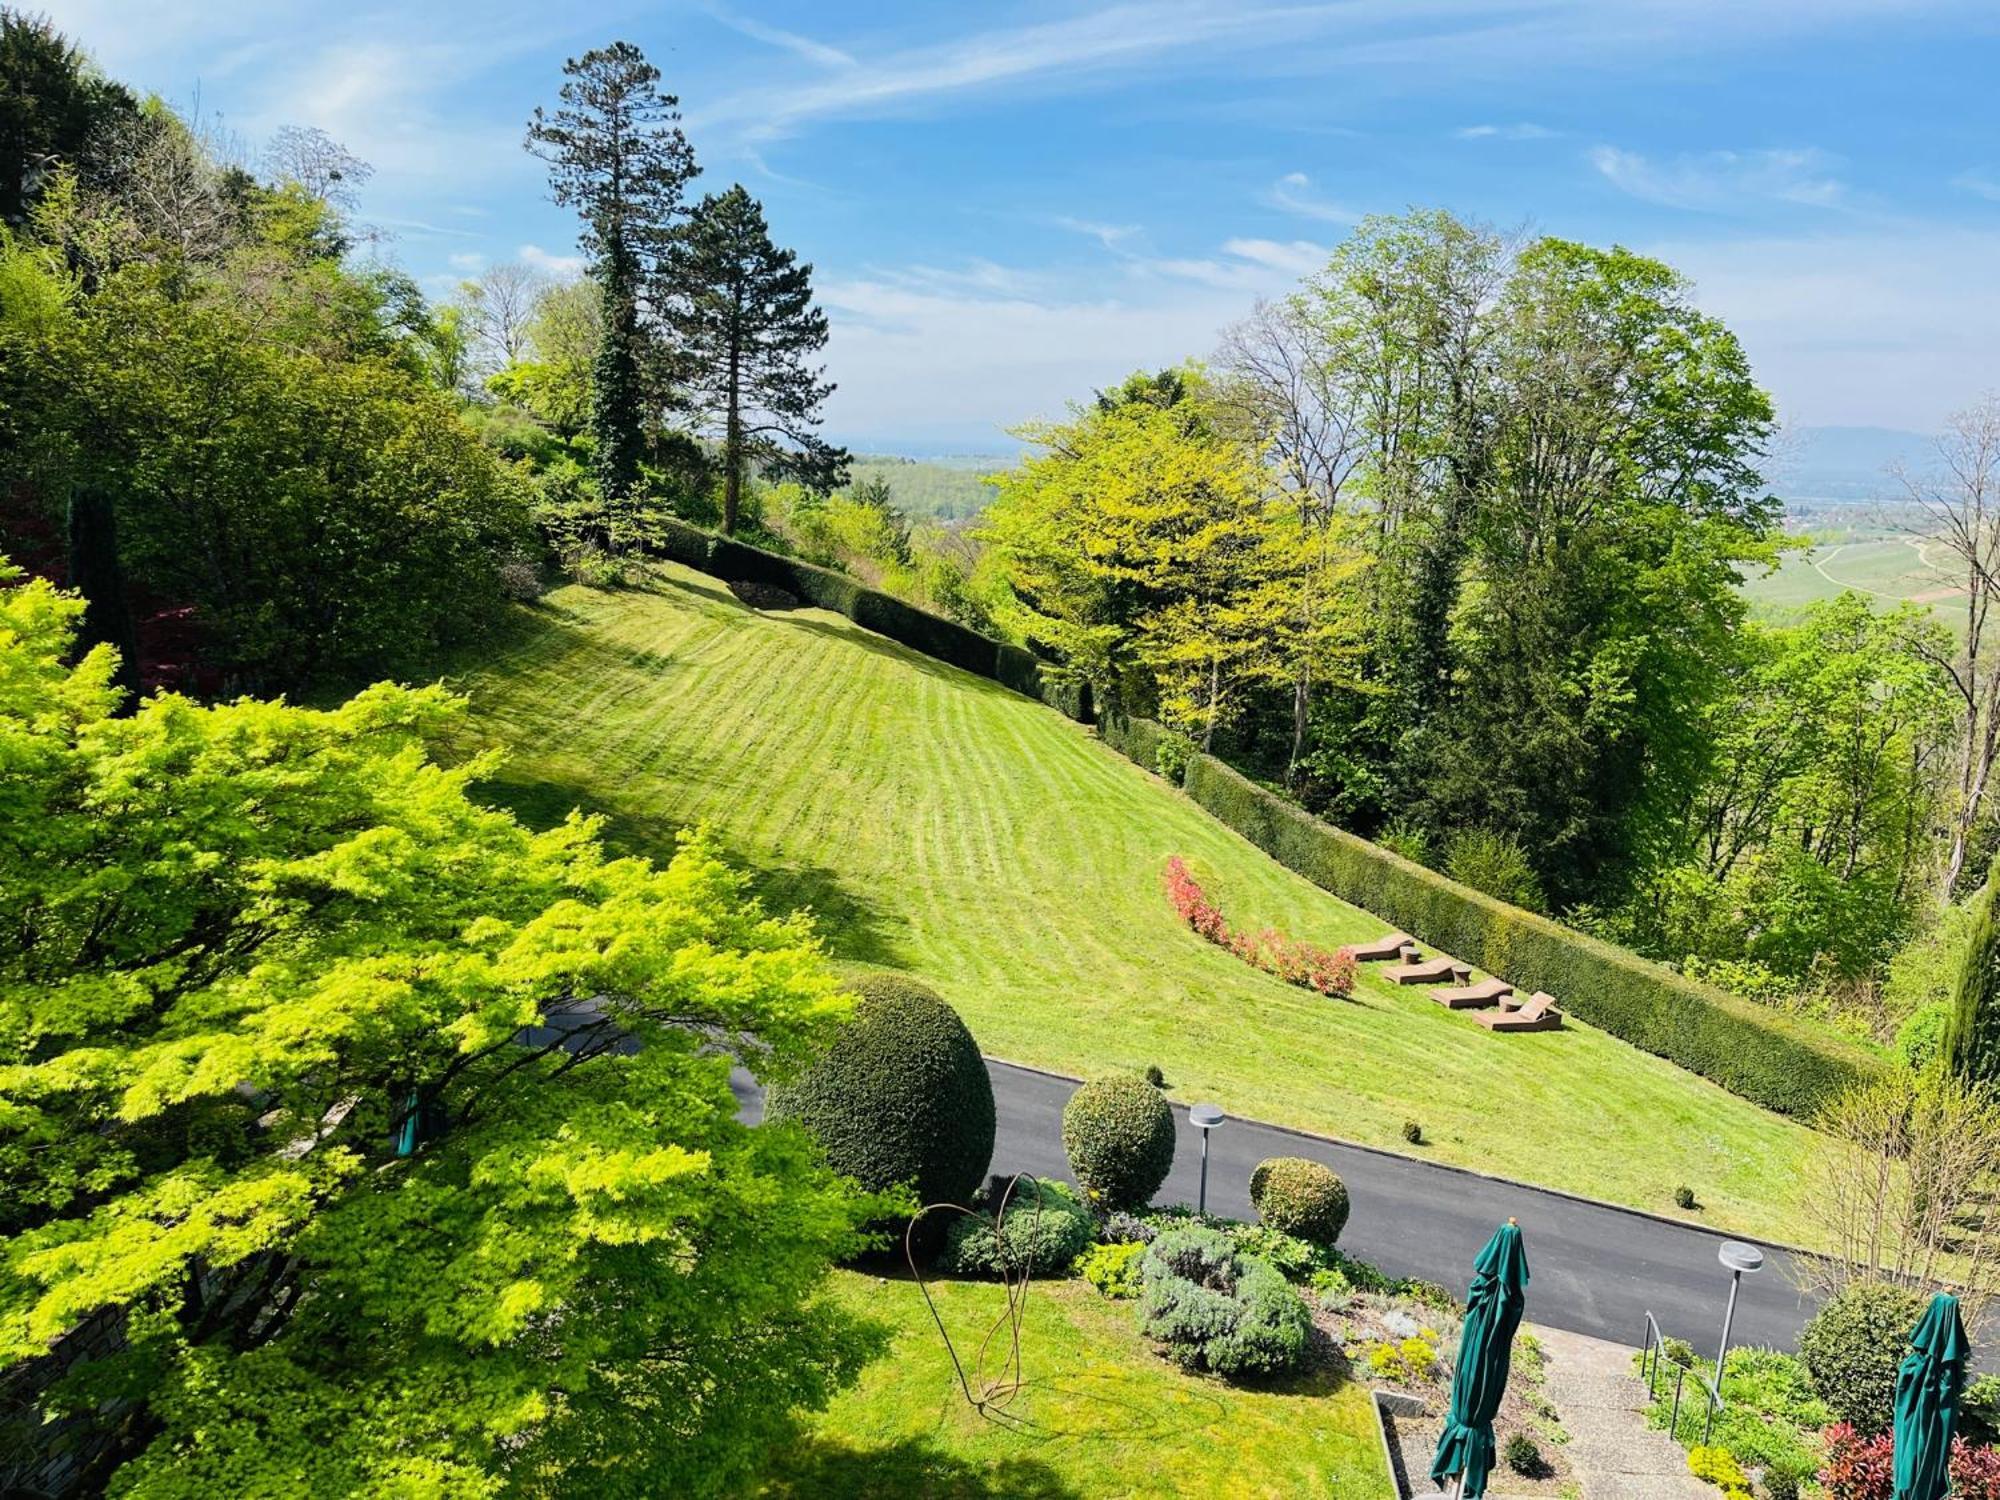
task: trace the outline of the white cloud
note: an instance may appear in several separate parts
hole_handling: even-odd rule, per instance
[[[2000,201],[2000,180],[1981,170],[1969,170],[1954,177],[1952,185],[1961,190],[1992,201]]]
[[[1518,122],[1510,124],[1481,123],[1461,128],[1453,132],[1457,138],[1466,140],[1497,139],[1511,141],[1541,140],[1555,137],[1559,132],[1533,122]]]
[[[1115,250],[1140,233],[1139,225],[1115,225],[1059,215],[1053,221],[1056,226],[1097,240],[1107,249]]]
[[[1702,155],[1683,155],[1659,163],[1643,155],[1602,144],[1589,152],[1589,161],[1606,180],[1631,195],[1671,207],[1708,211],[1725,211],[1755,202],[1775,201],[1826,208],[1841,206],[1847,196],[1847,187],[1833,172],[1836,161],[1816,148],[1713,152]]]
[[[487,259],[484,254],[477,252],[459,252],[449,256],[449,263],[454,270],[470,275],[477,275],[486,267]]]
[[[1311,180],[1307,174],[1295,171],[1280,178],[1266,193],[1265,200],[1270,205],[1301,216],[1332,223],[1356,223],[1361,215],[1343,205],[1320,196],[1313,188]]]
[[[1285,242],[1251,238],[1233,238],[1224,242],[1224,252],[1247,262],[1296,277],[1300,277],[1323,268],[1331,253],[1328,247],[1310,241],[1300,240]]]
[[[552,276],[566,279],[581,275],[587,264],[586,258],[579,254],[558,254],[549,252],[537,244],[527,243],[518,248],[515,258],[524,265]]]
[[[820,66],[845,68],[855,66],[855,59],[848,53],[810,38],[726,10],[719,6],[711,6],[708,13],[717,21],[747,37],[792,53]]]

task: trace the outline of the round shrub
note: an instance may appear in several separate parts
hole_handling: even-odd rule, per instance
[[[1402,1128],[1402,1137],[1408,1144],[1423,1144],[1423,1137],[1422,1128],[1419,1122],[1412,1120],[1405,1122]]]
[[[946,1272],[969,1276],[1001,1276],[1009,1273],[1048,1276],[1065,1275],[1092,1240],[1096,1221],[1068,1188],[1059,1183],[1024,1179],[1009,1198],[999,1230],[992,1214],[956,1215],[948,1230],[940,1265]]]
[[[1511,1470],[1528,1479],[1541,1478],[1548,1470],[1548,1466],[1538,1446],[1526,1431],[1516,1430],[1508,1438],[1503,1450],[1504,1461]]]
[[[1692,1188],[1686,1185],[1681,1185],[1676,1188],[1674,1195],[1674,1201],[1677,1207],[1684,1211],[1694,1211],[1697,1207],[1697,1201]]]
[[[920,1203],[968,1203],[986,1175],[995,1142],[996,1116],[992,1086],[976,1043],[958,1015],[929,987],[898,974],[871,974],[849,986],[858,999],[850,1022],[794,1083],[770,1091],[769,1114],[774,1119],[796,1119],[821,1146],[831,1167],[876,1192],[904,1184],[913,1186]]]
[[[1225,1234],[1195,1227],[1164,1232],[1148,1246],[1141,1262],[1140,1330],[1164,1345],[1171,1358],[1184,1367],[1227,1375],[1271,1375],[1298,1369],[1307,1359],[1310,1315],[1300,1294],[1267,1262],[1238,1253]]]
[[[1254,1169],[1250,1183],[1250,1197],[1262,1221],[1284,1232],[1321,1245],[1335,1245],[1351,1213],[1348,1191],[1340,1177],[1324,1164],[1303,1158],[1283,1157],[1264,1160]]]
[[[1951,1014],[1949,1002],[1939,1001],[1920,1007],[1905,1018],[1894,1035],[1894,1050],[1896,1055],[1912,1072],[1922,1072],[1941,1054]]]
[[[1098,1212],[1144,1207],[1165,1180],[1174,1158],[1175,1134],[1171,1108],[1159,1090],[1139,1076],[1115,1075],[1087,1082],[1078,1089],[1063,1110],[1062,1139],[1073,1171]]]
[[[1907,1350],[1908,1333],[1923,1310],[1923,1298],[1910,1288],[1879,1282],[1854,1282],[1837,1294],[1805,1325],[1798,1350],[1816,1392],[1834,1414],[1868,1436],[1885,1430],[1891,1422],[1898,1364]]]

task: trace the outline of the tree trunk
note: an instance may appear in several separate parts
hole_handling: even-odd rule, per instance
[[[738,524],[742,481],[743,441],[741,423],[741,342],[732,330],[728,362],[727,407],[724,447],[725,481],[723,529],[725,535],[734,536]]]
[[[140,688],[136,633],[125,596],[125,586],[117,548],[115,508],[111,496],[94,484],[84,483],[72,488],[68,510],[68,565],[70,585],[82,595],[86,606],[77,643],[82,651],[104,643],[118,651],[119,663],[115,681],[124,694],[117,712],[128,715],[136,706]]]

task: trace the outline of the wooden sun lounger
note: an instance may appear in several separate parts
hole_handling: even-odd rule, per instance
[[[1498,1002],[1505,1008],[1507,998],[1513,994],[1513,987],[1502,980],[1489,978],[1470,985],[1441,988],[1429,996],[1438,1003],[1454,1010],[1479,1008]]]
[[[1393,932],[1372,942],[1354,946],[1350,950],[1357,961],[1372,962],[1398,958],[1405,947],[1413,941],[1408,935],[1398,932]]]
[[[1445,981],[1469,977],[1469,973],[1450,958],[1437,958],[1427,962],[1398,964],[1383,971],[1386,978],[1399,985],[1440,983]]]
[[[1537,992],[1524,1004],[1514,1011],[1499,1009],[1474,1012],[1472,1019],[1490,1031],[1536,1031],[1561,1029],[1564,1017],[1553,997],[1545,992]]]

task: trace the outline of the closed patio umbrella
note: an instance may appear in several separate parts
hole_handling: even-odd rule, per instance
[[[1499,1228],[1476,1258],[1445,1424],[1431,1468],[1431,1479],[1440,1486],[1456,1474],[1462,1500],[1483,1496],[1495,1458],[1494,1422],[1507,1384],[1513,1338],[1523,1314],[1529,1272],[1519,1229],[1512,1220]]]
[[[1949,1489],[1949,1454],[1969,1347],[1954,1296],[1937,1293],[1910,1334],[1911,1349],[1898,1366],[1893,1433],[1895,1500],[1941,1500]]]

